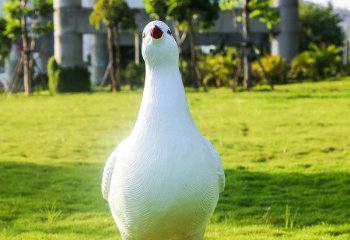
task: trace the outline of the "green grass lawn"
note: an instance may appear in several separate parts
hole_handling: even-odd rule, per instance
[[[257,91],[232,94],[228,89],[212,90],[208,93],[188,92],[188,96],[191,112],[202,133],[209,138],[221,155],[226,172],[227,186],[208,227],[205,239],[350,239],[350,77],[339,81],[331,81],[280,86],[273,92]],[[135,121],[141,98],[141,91],[131,92],[126,91],[119,94],[101,93],[49,96],[44,93],[31,97],[1,95],[0,103],[0,239],[120,239],[106,202],[102,198],[100,191],[101,174],[106,158],[119,142],[129,134]]]

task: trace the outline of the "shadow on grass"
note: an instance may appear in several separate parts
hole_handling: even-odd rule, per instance
[[[56,165],[51,166],[25,163],[0,163],[0,197],[0,224],[8,224],[21,218],[31,218],[35,221],[47,221],[50,216],[59,213],[63,217],[67,217],[74,213],[94,213],[99,214],[104,212],[108,213],[108,206],[101,196],[100,185],[102,166],[80,163],[76,164]]]
[[[294,225],[299,226],[305,226],[324,223],[333,224],[339,224],[350,223],[350,174],[346,173],[335,172],[311,174],[291,173],[276,173],[272,174],[261,172],[252,172],[244,170],[225,170],[227,186],[221,197],[214,216],[212,220],[220,222],[222,221],[233,222],[239,224],[270,224],[283,227],[285,223],[287,204],[290,209],[291,216],[295,216]]]
[[[291,206],[291,213],[295,218],[295,226],[304,226],[323,223],[336,224],[350,223],[350,174],[333,172],[329,173],[308,174],[292,173],[276,173],[272,174],[261,172],[251,172],[244,169],[240,170],[226,170],[227,186],[225,191],[222,195],[212,221],[233,223],[241,225],[250,224],[270,224],[278,226],[284,226],[286,205]],[[0,174],[0,224],[10,224],[14,221],[23,218],[30,218],[34,221],[47,221],[48,212],[52,212],[53,216],[57,213],[62,218],[68,217],[72,214],[86,213],[93,214],[109,214],[108,206],[101,196],[100,189],[100,183],[102,166],[95,164],[71,164],[52,166],[22,163],[0,163]]]

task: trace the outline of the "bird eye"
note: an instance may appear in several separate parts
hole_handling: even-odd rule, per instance
[[[171,31],[169,30],[166,32],[170,35],[172,35]]]
[[[142,38],[145,38],[146,36],[145,32],[144,34],[143,32]]]

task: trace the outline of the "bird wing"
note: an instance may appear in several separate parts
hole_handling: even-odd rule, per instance
[[[115,164],[118,159],[118,156],[120,159],[120,153],[123,146],[124,144],[125,146],[126,138],[125,140],[121,142],[108,158],[104,168],[102,180],[101,187],[102,194],[104,199],[108,201],[108,195],[109,193],[112,176]]]
[[[209,149],[213,158],[214,158],[215,163],[217,172],[219,177],[219,188],[220,192],[223,192],[225,187],[225,176],[222,164],[221,159],[218,153],[213,146],[208,140],[204,138]]]

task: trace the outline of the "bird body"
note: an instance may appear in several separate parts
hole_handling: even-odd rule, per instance
[[[146,74],[145,87],[139,114],[133,130],[129,137],[122,142],[111,155],[107,161],[102,182],[102,193],[109,203],[112,214],[124,240],[137,240],[150,239],[154,240],[167,239],[181,240],[186,239],[203,239],[205,227],[214,211],[219,197],[219,192],[223,190],[225,180],[220,158],[211,144],[201,135],[190,114],[179,70],[177,44],[171,35],[166,35],[169,29],[165,23],[158,21],[154,21],[145,26],[142,52],[146,65]]]

